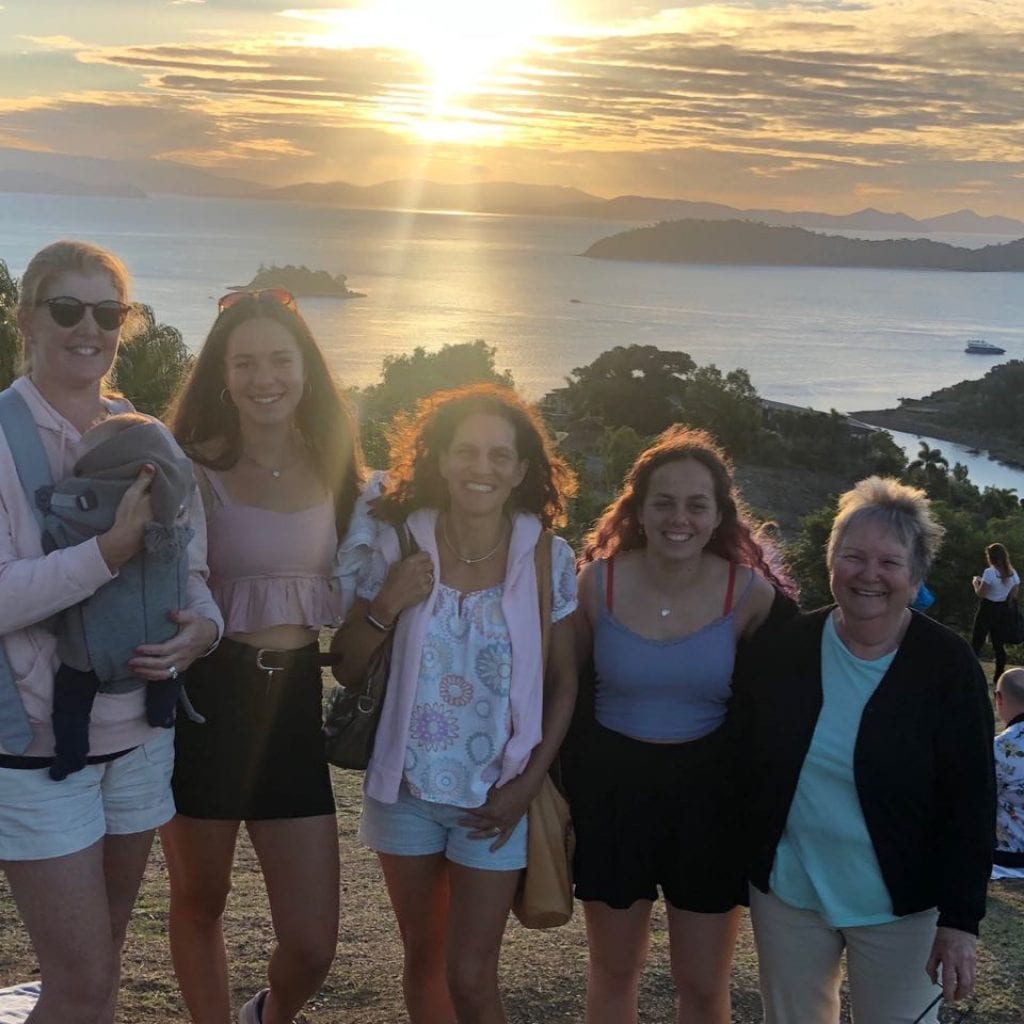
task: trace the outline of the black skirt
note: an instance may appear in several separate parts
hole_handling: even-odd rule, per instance
[[[577,841],[574,865],[577,899],[602,902],[616,909],[628,909],[637,899],[656,900],[659,887],[668,903],[680,910],[720,914],[746,902],[746,886],[736,834],[736,801],[730,742],[725,727],[691,742],[666,744],[638,741],[591,722],[584,735],[577,736],[570,769],[565,776]]]
[[[183,677],[187,696],[206,723],[198,724],[179,712],[176,729],[176,760],[172,784],[178,813],[199,819],[262,820],[329,815],[336,809],[320,731],[322,720],[322,682],[315,643],[294,653],[287,668],[270,674],[256,666],[254,648],[225,639],[209,657],[197,660]]]

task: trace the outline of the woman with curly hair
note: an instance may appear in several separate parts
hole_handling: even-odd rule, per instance
[[[393,527],[383,530],[357,589],[357,600],[336,640],[343,659],[334,672],[343,685],[355,684],[373,652],[393,629],[392,667],[373,754],[366,776],[361,839],[378,853],[405,949],[404,992],[411,1024],[498,1024],[505,1021],[498,986],[498,960],[503,933],[520,872],[526,862],[526,811],[559,747],[572,713],[576,688],[571,615],[576,606],[574,562],[570,546],[553,537],[550,579],[537,580],[535,549],[544,532],[563,520],[563,500],[576,489],[572,471],[552,452],[538,415],[508,388],[477,385],[432,396],[392,434],[390,482],[375,511]],[[539,585],[552,590],[550,644],[546,666],[542,661]],[[420,549],[402,560],[397,530],[407,530]]]
[[[731,826],[735,807],[731,798],[730,749],[724,725],[737,643],[757,630],[769,617],[777,590],[789,587],[771,566],[738,497],[726,456],[707,433],[678,426],[666,430],[634,462],[621,493],[608,507],[587,538],[579,577],[580,613],[577,617],[581,663],[594,660],[594,716],[566,767],[576,834],[576,896],[584,902],[590,955],[586,1019],[589,1024],[624,1024],[637,1021],[637,988],[647,949],[652,906],[660,887],[667,905],[672,973],[679,999],[679,1021],[724,1024],[730,1020],[729,973],[745,886]]]

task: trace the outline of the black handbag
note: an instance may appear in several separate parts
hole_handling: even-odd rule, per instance
[[[371,656],[364,670],[361,682],[353,688],[338,685],[328,697],[322,731],[327,762],[337,767],[356,770],[366,770],[373,752],[375,737],[384,702],[390,670],[394,633],[393,628]],[[418,550],[418,546],[403,522],[396,528],[402,560]]]
[[[1015,644],[1024,642],[1024,615],[1017,600],[1007,602],[1001,639],[1003,643]]]

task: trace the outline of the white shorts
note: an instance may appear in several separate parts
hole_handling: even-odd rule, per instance
[[[107,762],[89,765],[58,782],[50,778],[48,769],[0,768],[0,862],[58,858],[87,848],[106,835],[127,835],[148,831],[166,823],[175,813],[171,784],[174,756],[173,730],[168,729],[127,754]]]

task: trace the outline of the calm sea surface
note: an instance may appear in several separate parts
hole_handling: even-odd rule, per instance
[[[139,200],[3,194],[0,198],[0,256],[16,275],[39,247],[59,237],[81,237],[108,246],[125,258],[135,278],[135,297],[153,306],[158,320],[179,327],[190,347],[198,348],[215,315],[215,300],[229,285],[246,283],[261,263],[292,263],[348,274],[349,286],[368,295],[358,300],[304,299],[300,303],[340,380],[356,386],[375,382],[385,356],[479,338],[497,347],[497,362],[531,398],[559,384],[568,373],[615,345],[644,344],[686,351],[700,364],[713,362],[723,370],[745,367],[762,396],[791,404],[844,411],[895,406],[900,396],[917,397],[957,381],[982,376],[994,360],[964,354],[966,339],[981,336],[1007,349],[1007,358],[1024,358],[1024,275],[835,269],[665,265],[589,260],[579,256],[592,242],[629,225],[570,219],[343,210],[309,205],[164,197]],[[977,482],[1024,488],[1024,476],[958,452]],[[973,236],[931,236],[957,244],[975,246],[1006,240]]]

